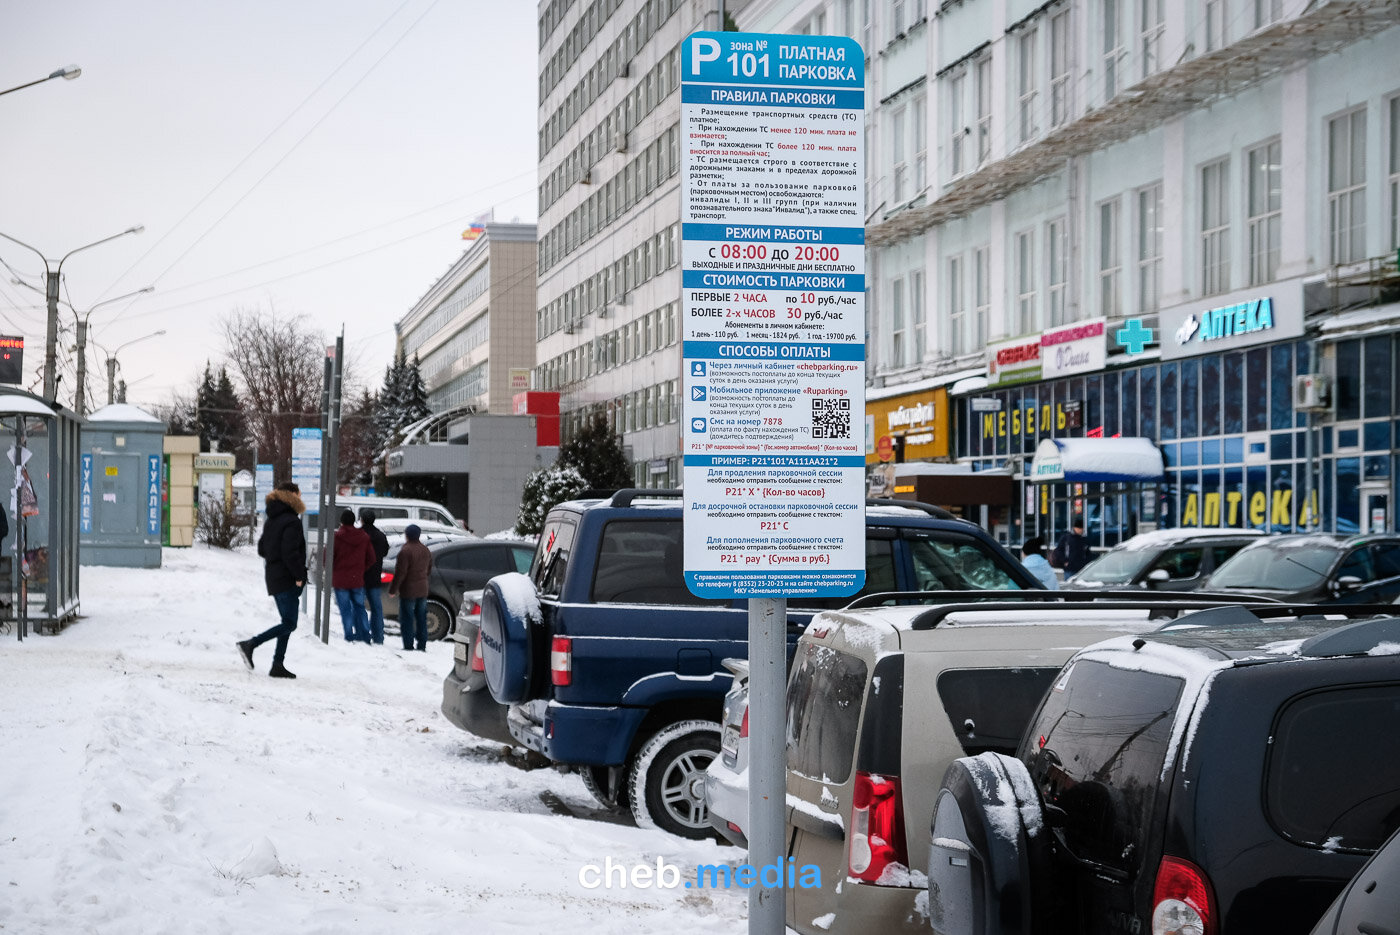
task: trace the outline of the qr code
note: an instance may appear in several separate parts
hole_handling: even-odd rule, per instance
[[[827,399],[819,397],[812,399],[812,417],[813,423],[812,438],[841,439],[851,438],[851,402],[849,398]]]

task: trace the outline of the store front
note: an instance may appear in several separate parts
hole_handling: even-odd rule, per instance
[[[1397,333],[1304,338],[1301,282],[1274,283],[1267,294],[1233,294],[1161,312],[1159,342],[1143,339],[1141,321],[1116,322],[1097,333],[1096,322],[1080,322],[1068,341],[1059,330],[990,346],[987,377],[952,386],[955,458],[980,470],[1010,470],[1019,486],[1009,541],[1040,535],[1053,542],[1076,514],[1084,514],[1097,547],[1104,548],[1138,531],[1169,527],[1251,528],[1277,532],[1317,529],[1342,532],[1394,529],[1396,401],[1400,399]],[[1036,451],[1044,440],[1144,438],[1160,451],[1164,470],[1156,484],[1067,478],[1036,484],[1032,472]],[[1331,387],[1331,399],[1300,393],[1299,376],[1310,384]],[[1064,364],[1086,370],[1064,374]]]

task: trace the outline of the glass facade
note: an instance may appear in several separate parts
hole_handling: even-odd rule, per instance
[[[1165,480],[1155,484],[1022,484],[1016,508],[993,521],[1008,543],[1039,535],[1055,540],[1075,514],[1084,515],[1095,546],[1110,546],[1140,529],[1191,526],[1248,528],[1282,532],[1316,529],[1346,533],[1394,530],[1396,523],[1387,506],[1396,502],[1394,439],[1400,427],[1394,404],[1400,397],[1400,374],[1394,365],[1400,335],[1386,334],[1316,345],[1302,340],[991,390],[955,400],[956,457],[980,470],[1005,470],[1014,458],[1016,476],[1026,472],[1038,443],[1047,438],[1142,436],[1160,444],[1165,464]],[[1335,373],[1334,411],[1316,414],[1310,438],[1308,413],[1293,408],[1293,377],[1320,369]],[[1331,366],[1318,367],[1314,357],[1319,352],[1331,358]]]

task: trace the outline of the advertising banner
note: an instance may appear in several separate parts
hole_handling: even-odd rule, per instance
[[[700,597],[786,597],[853,594],[864,582],[865,347],[864,146],[864,54],[855,42],[845,37],[700,32],[682,42],[682,284],[683,290],[685,562],[687,586]]]

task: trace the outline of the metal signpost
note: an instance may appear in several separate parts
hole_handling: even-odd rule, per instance
[[[750,891],[749,932],[780,933],[784,930],[783,872],[763,874],[763,868],[784,866],[784,690],[786,678],[786,601],[789,597],[853,595],[865,582],[863,394],[865,383],[864,145],[864,55],[857,43],[844,37],[698,32],[684,40],[682,58],[682,273],[683,301],[685,560],[687,586],[697,596],[749,598],[750,710],[750,861],[758,870],[759,885]]]

